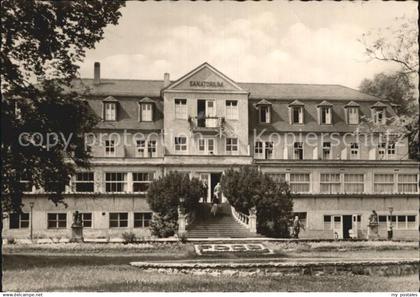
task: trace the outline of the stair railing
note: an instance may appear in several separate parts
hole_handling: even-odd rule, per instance
[[[232,215],[237,222],[245,226],[249,231],[253,233],[257,233],[256,225],[257,217],[256,207],[250,209],[250,215],[247,215],[241,212],[236,211],[236,210],[232,205],[231,207]]]

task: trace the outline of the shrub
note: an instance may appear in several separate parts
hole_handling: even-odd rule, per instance
[[[289,237],[289,231],[288,227],[291,219],[291,214],[293,203],[290,193],[289,187],[287,183],[275,183],[268,175],[261,172],[255,167],[251,166],[245,166],[237,170],[230,169],[226,171],[221,180],[222,191],[232,206],[238,211],[249,214],[249,208],[256,207],[257,211],[257,231],[261,234],[273,237]]]
[[[186,233],[182,233],[181,235],[180,233],[179,240],[180,242],[184,244],[187,243],[188,239],[188,237]]]
[[[189,212],[197,208],[200,197],[205,196],[205,189],[202,183],[199,179],[195,178],[190,179],[187,174],[174,171],[167,174],[152,182],[149,187],[147,194],[147,200],[149,205],[156,215],[153,216],[151,224],[151,230],[152,234],[161,237],[166,237],[174,235],[176,233],[178,226],[177,222],[178,216],[178,206],[184,209],[185,212]],[[180,201],[181,197],[183,199],[182,206]]]
[[[134,243],[136,241],[136,237],[134,233],[132,232],[124,232],[122,235],[122,237],[124,241],[125,244],[130,243]]]

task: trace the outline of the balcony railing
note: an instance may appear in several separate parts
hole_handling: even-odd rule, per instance
[[[225,121],[224,117],[189,117],[190,129],[194,132],[202,132],[219,133],[223,131],[224,125],[224,121]]]

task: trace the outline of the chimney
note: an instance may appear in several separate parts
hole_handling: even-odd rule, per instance
[[[100,84],[100,64],[99,62],[95,62],[94,65],[94,84]]]
[[[164,88],[168,86],[170,83],[170,74],[168,73],[164,73]]]

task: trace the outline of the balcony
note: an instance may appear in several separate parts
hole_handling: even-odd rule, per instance
[[[224,129],[224,124],[225,120],[224,117],[215,117],[209,116],[207,117],[189,117],[190,129],[194,132],[196,132],[206,134],[219,134],[221,135]]]

